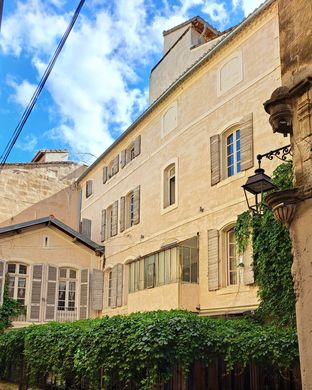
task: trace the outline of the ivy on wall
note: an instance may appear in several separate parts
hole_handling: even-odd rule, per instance
[[[279,222],[275,220],[272,212],[269,208],[265,208],[264,214],[260,217],[254,216],[248,211],[244,212],[238,217],[235,232],[238,249],[241,253],[245,250],[250,239],[252,236],[253,258],[253,265],[256,282],[259,288],[258,292],[260,299],[260,305],[255,315],[263,322],[267,322],[282,326],[295,326],[295,298],[291,273],[292,258],[291,247],[291,242],[288,230]],[[273,181],[281,190],[292,188],[292,162],[286,162],[277,167],[273,174]]]
[[[281,369],[292,367],[298,358],[297,335],[294,329],[263,325],[249,319],[213,319],[209,317],[203,317],[184,311],[155,311],[157,312],[138,313],[125,316],[104,317],[99,319],[82,321],[71,323],[53,323],[12,330],[0,336],[0,377],[4,377],[11,366],[18,367],[21,363],[21,357],[25,358],[24,363],[27,368],[28,382],[36,382],[37,377],[43,377],[50,373],[55,374],[66,389],[78,388],[81,383],[88,383],[88,389],[97,389],[112,380],[116,380],[122,383],[132,383],[139,389],[150,389],[156,382],[169,380],[174,367],[179,364],[186,374],[194,361],[200,361],[207,364],[216,357],[224,358],[229,370],[236,364],[246,366],[250,361],[273,365]]]
[[[3,303],[0,307],[0,333],[1,333],[6,329],[10,328],[12,325],[12,319],[20,314],[22,314],[24,310],[22,305],[18,302],[9,296],[8,281],[7,277],[6,277],[4,286],[3,297]]]

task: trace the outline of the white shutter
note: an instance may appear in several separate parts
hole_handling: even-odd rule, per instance
[[[253,167],[254,164],[253,159],[253,115],[252,113],[245,116],[242,120],[240,126],[240,135],[241,169],[242,171]]]
[[[123,301],[122,297],[123,291],[123,265],[121,264],[117,264],[117,279],[116,298],[116,306],[122,306]]]
[[[219,233],[217,229],[208,230],[208,290],[211,291],[217,290],[219,287]]]
[[[125,197],[121,197],[120,200],[120,232],[123,232],[125,229]]]
[[[101,233],[100,231],[101,238],[101,242],[105,241],[106,224],[106,211],[104,208],[101,213]]]
[[[118,274],[117,265],[116,265],[112,268],[111,289],[111,303],[110,307],[114,309],[117,305],[117,278]]]
[[[211,174],[211,185],[213,185],[217,184],[220,180],[220,137],[219,135],[215,135],[211,137],[210,138],[210,154]]]
[[[126,164],[126,150],[122,150],[120,156],[120,161],[121,159],[120,163],[122,168],[124,168],[124,167]]]
[[[116,236],[118,232],[118,200],[114,202],[112,208],[112,227],[111,232],[112,230],[112,236]]]
[[[42,290],[43,268],[43,264],[37,265],[38,264],[32,266],[32,278],[31,291],[30,306],[30,310],[29,317],[30,321],[40,321],[41,317],[41,312]]]
[[[136,157],[140,154],[141,150],[141,135],[139,135],[139,137],[138,135],[134,141],[134,156]]]
[[[105,184],[107,182],[108,178],[108,168],[109,167],[105,166],[103,168],[103,184]]]
[[[133,190],[134,198],[134,224],[138,224],[140,221],[140,186],[138,186]]]
[[[89,269],[82,269],[80,272],[80,300],[79,315],[79,319],[85,319],[89,317]]]
[[[91,293],[92,299],[91,308],[94,310],[102,310],[103,308],[103,299],[104,279],[104,274],[102,270],[96,269],[92,269],[92,274]]]
[[[57,280],[57,267],[51,266],[50,265],[46,268],[48,268],[47,291],[46,289],[46,307],[45,318],[48,322],[48,320],[55,320],[57,289],[56,290]]]
[[[5,264],[6,264],[4,260],[0,260],[0,305],[2,305],[3,299],[3,293],[5,281]]]

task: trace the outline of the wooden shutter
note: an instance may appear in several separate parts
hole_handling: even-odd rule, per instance
[[[86,197],[88,197],[92,195],[92,180],[88,180],[86,183]]]
[[[108,178],[108,168],[109,167],[105,166],[103,168],[103,184],[105,184],[107,182]]]
[[[57,280],[57,267],[52,266],[48,266],[48,278],[47,283],[46,304],[46,309],[45,318],[48,322],[48,320],[54,320],[55,318],[56,304],[56,298],[57,292],[56,288]]]
[[[125,197],[121,197],[120,200],[120,232],[123,232],[125,229]]]
[[[91,220],[89,219],[84,218],[82,219],[81,232],[82,234],[89,238],[91,238]]]
[[[113,236],[117,235],[118,231],[118,201],[116,201],[113,203],[112,210],[112,236]]]
[[[89,311],[88,313],[89,305],[89,269],[82,269],[80,272],[80,296],[79,315],[79,319],[85,319],[89,317]]]
[[[208,230],[208,290],[211,291],[217,290],[219,287],[219,233],[217,229]]]
[[[242,120],[240,126],[240,134],[241,156],[241,171],[246,170],[253,167],[254,164],[253,157],[253,115],[252,113],[245,116]]]
[[[32,266],[32,278],[31,291],[30,308],[30,312],[29,317],[30,321],[40,321],[41,313],[42,289],[43,269],[43,265],[42,265],[37,264]]]
[[[254,278],[253,265],[253,261],[251,245],[249,244],[247,247],[247,248],[243,255],[244,262],[243,281],[245,285],[249,285],[254,284]]]
[[[210,138],[210,154],[211,174],[211,185],[213,185],[217,184],[220,180],[220,137],[219,135],[215,135],[211,137]]]
[[[122,168],[124,168],[124,167],[126,164],[126,150],[122,150],[120,156],[120,163]]]
[[[122,297],[123,291],[123,265],[121,264],[117,264],[117,282],[116,301],[116,305],[119,306],[117,307],[122,306],[123,301]]]
[[[110,307],[113,308],[117,307],[117,277],[118,273],[117,266],[116,264],[112,269],[111,288],[111,303]]]
[[[113,163],[113,174],[117,174],[119,170],[119,155],[118,155],[114,158]]]
[[[140,186],[138,186],[133,190],[134,198],[134,224],[138,224],[140,221]]]
[[[5,261],[1,260],[0,261],[0,305],[2,305],[3,298],[3,294],[5,279]]]
[[[103,299],[104,279],[104,274],[102,270],[97,269],[93,269],[92,272],[92,276],[91,291],[92,301],[91,308],[94,310],[102,310],[103,308]]]
[[[141,148],[141,135],[140,135],[136,137],[134,141],[134,156],[136,157],[140,154]]]
[[[101,242],[105,241],[106,224],[106,211],[104,208],[101,213],[101,233],[100,231],[101,238]]]

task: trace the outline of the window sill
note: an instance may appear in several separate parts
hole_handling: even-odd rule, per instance
[[[246,292],[250,291],[250,287],[245,285],[239,284],[235,285],[234,285],[223,287],[216,291],[216,294],[219,295],[234,294],[232,293]]]
[[[216,188],[220,188],[232,182],[243,178],[246,177],[246,171],[244,171],[230,177],[223,179],[218,183],[216,184]]]
[[[174,204],[169,206],[165,208],[162,208],[161,213],[161,215],[165,214],[170,212],[178,207],[178,204],[176,203]]]

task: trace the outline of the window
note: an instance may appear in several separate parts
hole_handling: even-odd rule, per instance
[[[134,195],[133,191],[127,195],[126,199],[127,207],[126,205],[127,215],[127,221],[126,226],[129,227],[133,226],[134,224]]]
[[[60,311],[74,311],[76,308],[76,270],[72,269],[64,268],[60,268],[59,273],[58,301],[57,309]]]
[[[139,223],[140,221],[140,185],[133,190],[129,192],[126,196],[121,198],[120,203],[120,230],[121,232]]]
[[[86,183],[86,198],[90,197],[92,194],[92,182],[93,184],[92,180],[88,180]]]
[[[106,215],[107,219],[106,224],[107,238],[108,238],[112,237],[113,219],[113,206],[111,206],[106,209]]]
[[[27,274],[27,266],[22,264],[14,263],[8,263],[8,280],[9,296],[15,299],[23,305],[25,305],[26,290]]]
[[[234,227],[227,232],[227,284],[230,285],[234,285],[238,284],[239,278],[238,270],[239,272],[239,270],[237,258],[237,252],[236,248],[234,232]]]
[[[235,174],[240,172],[241,170],[240,147],[240,130],[234,130],[233,132],[226,137],[226,163],[227,177],[233,176]]]
[[[176,202],[176,164],[172,163],[165,169],[164,174],[164,208],[166,208],[175,204]]]
[[[108,292],[108,306],[111,307],[112,297],[112,271],[110,271],[109,274]]]
[[[179,245],[180,257],[180,261],[182,269],[182,281],[192,283],[198,283],[198,237],[193,238],[185,241]]]
[[[141,136],[139,135],[128,145],[126,149],[121,151],[120,158],[120,163],[122,168],[124,168],[128,163],[136,158],[140,154],[141,150]]]
[[[111,270],[108,275],[108,289],[107,293],[108,297],[107,304],[108,302],[108,307],[113,308],[119,307],[123,305],[123,265],[119,263],[114,266]]]

